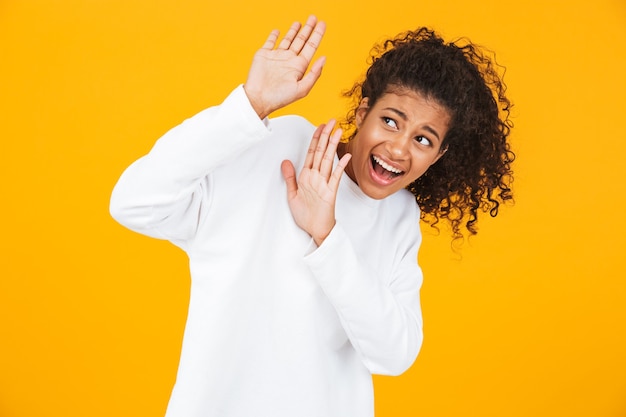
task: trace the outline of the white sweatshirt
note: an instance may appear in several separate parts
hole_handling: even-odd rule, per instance
[[[416,259],[420,241],[419,210],[413,196],[405,189],[383,200],[370,199],[344,173],[336,201],[336,226],[319,248],[308,234],[295,224],[287,203],[286,186],[280,171],[281,160],[290,159],[299,173],[315,126],[300,117],[291,116],[259,120],[240,85],[221,105],[209,108],[166,133],[148,154],[131,165],[122,175],[111,197],[111,214],[122,224],[142,234],[169,240],[188,253],[192,279],[189,309],[177,378],[167,410],[167,417],[369,417],[374,415],[371,373],[393,375],[402,373],[414,362],[423,338],[419,296],[422,277]]]

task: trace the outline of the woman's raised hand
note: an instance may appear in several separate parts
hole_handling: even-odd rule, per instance
[[[328,124],[318,127],[312,138],[302,170],[297,178],[293,164],[287,160],[282,162],[281,170],[286,183],[288,203],[292,214],[297,225],[312,236],[318,247],[324,241],[331,231],[335,224],[335,205],[337,192],[342,175],[351,157],[349,153],[344,154],[333,170],[334,160],[342,132],[340,128],[333,132],[335,123],[332,119]]]
[[[244,88],[249,100],[260,118],[264,118],[274,111],[291,103],[307,95],[321,74],[325,59],[321,57],[315,61],[307,74],[308,68],[325,32],[325,23],[317,21],[316,17],[310,16],[303,27],[298,21],[293,24],[278,45],[279,30],[273,30],[270,34],[262,48],[256,52]]]

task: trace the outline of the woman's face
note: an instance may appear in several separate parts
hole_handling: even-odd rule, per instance
[[[440,147],[449,127],[450,115],[446,108],[416,92],[408,89],[399,89],[382,95],[374,105],[370,107],[367,98],[363,99],[356,113],[357,132],[353,139],[345,145],[344,151],[353,154],[346,169],[347,175],[356,182],[364,193],[373,199],[382,199],[406,187],[419,177],[446,152]]]

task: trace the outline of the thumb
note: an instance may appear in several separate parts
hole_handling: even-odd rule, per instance
[[[298,188],[297,185],[295,169],[291,161],[285,159],[281,164],[281,171],[286,183],[288,200],[292,199],[296,196]]]
[[[314,85],[320,77],[325,63],[326,59],[325,57],[321,57],[315,61],[308,72],[304,75],[300,81],[301,96],[306,96],[312,89]]]

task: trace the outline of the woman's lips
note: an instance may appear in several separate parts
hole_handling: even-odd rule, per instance
[[[373,181],[378,184],[383,185],[388,185],[393,182],[403,174],[404,172],[397,168],[392,166],[384,161],[379,157],[375,155],[371,155],[370,160],[370,175]]]

